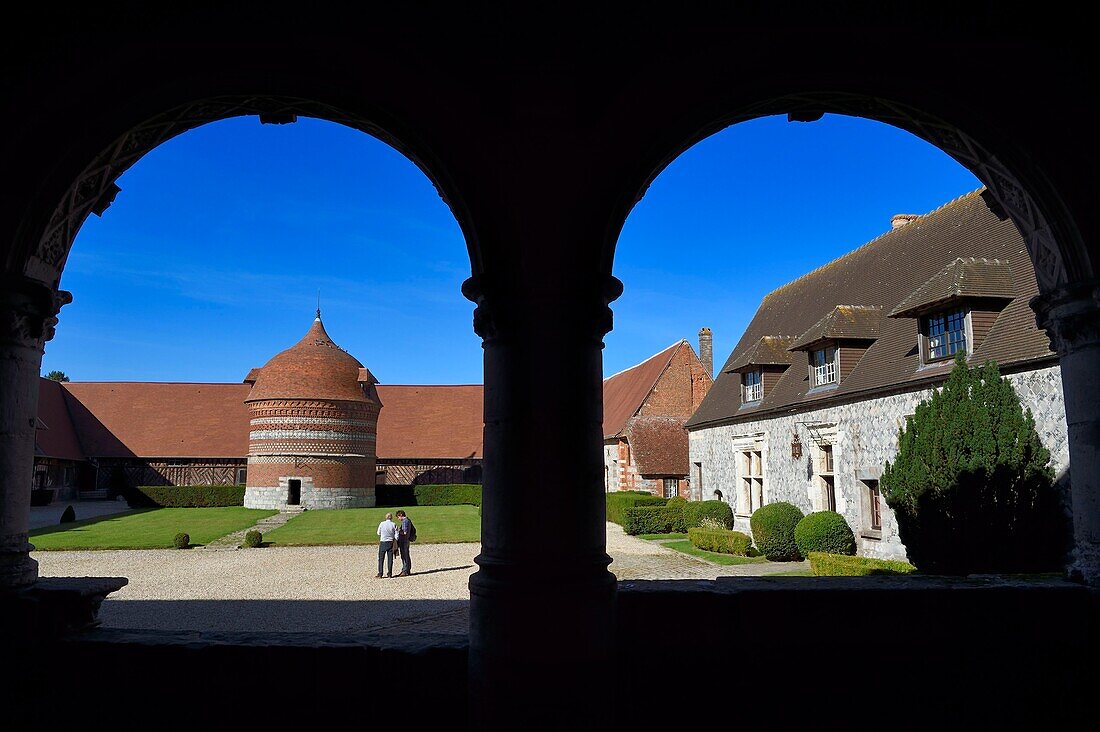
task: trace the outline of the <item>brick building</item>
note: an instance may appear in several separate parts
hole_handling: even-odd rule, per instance
[[[681,340],[639,364],[605,379],[603,384],[605,489],[609,491],[626,490],[646,490],[658,495],[688,497],[690,493],[688,462],[688,437],[683,425],[700,404],[711,385],[711,363],[699,358],[686,340]],[[700,353],[711,353],[711,331],[705,328],[700,331]]]
[[[880,495],[878,483],[885,462],[897,454],[899,429],[918,404],[948,377],[956,352],[965,352],[971,365],[995,360],[1034,416],[1039,436],[1050,451],[1060,489],[1068,491],[1068,435],[1059,363],[1027,303],[1038,293],[1033,266],[1017,228],[978,190],[923,216],[895,215],[891,229],[871,242],[767,295],[721,371],[712,389],[687,424],[693,478],[703,498],[722,498],[732,506],[738,528],[747,532],[749,515],[762,504],[787,500],[807,512],[831,509],[843,514],[856,535],[860,554],[883,557],[905,556],[893,514]]]
[[[54,382],[41,378],[34,487],[54,489],[56,498],[100,498],[114,495],[127,486],[153,485],[247,484],[253,493],[278,493],[285,502],[295,486],[303,505],[360,505],[372,501],[376,483],[407,485],[448,482],[481,482],[483,393],[482,385],[377,385],[367,369],[334,345],[318,319],[300,343],[273,358],[263,369],[252,369],[244,383]],[[314,496],[316,489],[327,486],[333,492]]]

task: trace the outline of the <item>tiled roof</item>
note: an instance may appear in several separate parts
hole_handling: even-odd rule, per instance
[[[328,335],[318,314],[304,337],[298,343],[274,356],[257,374],[254,368],[245,379],[256,379],[247,400],[256,401],[274,399],[319,399],[364,402],[372,401],[359,384],[360,373],[363,367],[359,361],[336,345]]]
[[[71,460],[82,460],[84,456],[65,402],[64,392],[61,384],[44,378],[39,378],[38,428],[35,433],[36,441],[36,454],[41,456]]]
[[[793,361],[793,356],[788,349],[794,339],[790,336],[763,336],[725,365],[724,370],[729,371],[734,371],[750,366],[779,365],[788,365]]]
[[[878,337],[883,311],[881,306],[864,306],[838,305],[794,341],[788,348],[792,351],[805,350],[822,341],[834,339],[853,339],[872,340]]]
[[[625,428],[625,433],[630,445],[638,475],[660,475],[683,476],[688,474],[689,450],[688,437],[683,420],[672,417],[660,416],[639,416],[630,419]]]
[[[765,335],[800,335],[846,302],[879,307],[887,314],[959,258],[997,260],[1008,264],[1012,296],[970,358],[973,364],[993,360],[1006,367],[1055,358],[1045,334],[1037,328],[1028,301],[1038,293],[1034,270],[1023,240],[1011,220],[999,218],[987,205],[980,190],[964,196],[883,235],[840,258],[780,288],[766,296],[722,371],[727,372]],[[878,335],[851,373],[834,389],[808,396],[807,354],[795,351],[792,363],[757,406],[741,408],[739,374],[721,373],[688,424],[689,428],[754,419],[777,410],[788,412],[824,399],[841,399],[848,395],[864,395],[946,375],[951,365],[920,368],[917,346],[917,321],[909,318],[881,318]]]
[[[603,428],[605,438],[614,437],[622,433],[628,420],[636,414],[681,345],[687,345],[685,341],[679,341],[639,364],[605,379],[603,385],[603,407],[604,411]]]
[[[379,458],[456,458],[483,457],[484,390],[482,385],[413,386],[404,385],[377,386],[382,406],[377,429],[377,453]]]
[[[889,313],[889,317],[912,317],[959,298],[970,297],[1012,299],[1015,295],[1012,279],[1012,269],[1006,261],[970,257],[956,259],[909,295]]]
[[[244,458],[248,452],[249,416],[245,401],[250,389],[248,384],[214,383],[74,382],[60,385],[79,445],[76,455],[92,457],[195,458]],[[444,458],[481,457],[484,389],[480,386],[410,386],[392,385],[376,387],[383,406],[378,422],[377,451],[379,458]],[[51,431],[64,429],[57,405],[46,398],[39,416],[51,429],[38,431],[40,443]],[[43,378],[41,387],[48,396],[53,386]]]

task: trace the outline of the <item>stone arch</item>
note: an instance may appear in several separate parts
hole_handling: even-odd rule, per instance
[[[437,160],[423,146],[398,137],[366,117],[320,102],[294,97],[263,95],[259,96],[216,96],[180,105],[146,120],[122,134],[93,159],[71,183],[57,203],[45,201],[36,209],[52,210],[47,221],[24,222],[19,239],[28,243],[23,275],[56,288],[69,252],[80,228],[90,214],[103,214],[120,190],[115,181],[143,156],[161,144],[183,133],[209,123],[240,116],[258,115],[261,123],[284,124],[294,122],[299,116],[323,119],[364,132],[391,146],[412,162],[429,178],[443,202],[448,205],[464,234],[474,272],[481,270],[480,255],[467,211],[453,183]]]
[[[1015,223],[1024,239],[1034,265],[1040,293],[1052,293],[1069,283],[1094,277],[1093,267],[1081,237],[1069,213],[1041,174],[1036,172],[1024,179],[1018,166],[1010,166],[987,147],[954,124],[905,104],[865,94],[828,92],[786,95],[747,105],[710,123],[683,141],[653,167],[642,184],[619,209],[628,213],[641,199],[654,179],[678,156],[703,139],[737,123],[766,116],[785,114],[793,121],[814,121],[826,113],[860,117],[885,123],[909,132],[936,146],[972,172],[988,189],[994,200]],[[614,243],[625,220],[624,214],[613,228],[609,251],[614,253]]]

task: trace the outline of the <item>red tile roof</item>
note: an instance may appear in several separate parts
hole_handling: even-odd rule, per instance
[[[679,341],[639,364],[605,379],[603,386],[603,430],[605,438],[614,437],[622,433],[628,420],[636,414],[664,371],[670,363],[677,349],[682,346],[687,345],[686,341]]]
[[[245,400],[251,387],[247,384],[208,383],[76,382],[57,385],[42,379],[44,392],[56,391],[58,403],[63,393],[73,420],[56,418],[66,409],[46,399],[41,401],[50,411],[40,410],[40,418],[53,430],[70,424],[74,457],[183,457],[244,458],[248,451],[249,418]],[[482,457],[483,387],[479,385],[415,386],[392,385],[376,387],[383,405],[378,424],[377,455],[381,458],[459,458]],[[49,431],[39,430],[40,442]]]
[[[71,460],[83,460],[84,456],[65,402],[64,391],[60,383],[46,379],[39,379],[39,402],[38,411],[39,427],[36,431],[36,454],[47,457]]]
[[[638,474],[645,476],[650,475],[684,476],[688,474],[689,451],[688,434],[684,427],[684,420],[665,416],[642,416],[630,418],[626,426],[625,431],[634,459]]]

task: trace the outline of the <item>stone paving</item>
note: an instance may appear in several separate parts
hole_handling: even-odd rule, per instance
[[[264,535],[271,531],[284,525],[294,517],[301,515],[302,510],[283,511],[262,519],[255,524],[210,542],[204,546],[198,547],[196,551],[229,551],[238,550],[241,546],[247,533],[253,530],[259,531]]]
[[[413,577],[376,580],[377,547],[275,547],[226,551],[160,550],[35,552],[42,576],[124,576],[130,583],[105,601],[100,614],[104,626],[116,628],[204,631],[363,632],[387,634],[430,633],[465,634],[468,622],[469,579],[480,544],[413,545]],[[721,567],[624,534],[619,526],[608,523],[608,552],[614,559],[610,569],[620,579],[711,579],[721,576],[755,576],[799,569],[801,564],[754,564]]]

